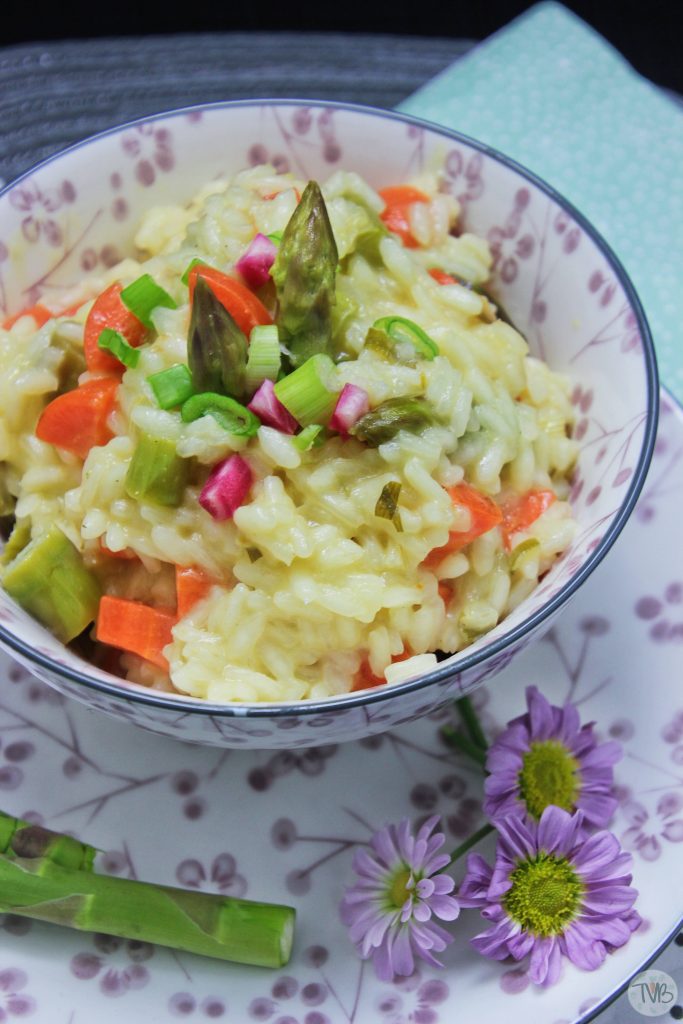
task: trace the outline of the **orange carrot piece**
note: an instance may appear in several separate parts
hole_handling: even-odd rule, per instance
[[[54,313],[42,304],[39,303],[31,307],[26,308],[7,318],[2,325],[3,329],[8,330],[20,319],[25,316],[31,316],[34,320],[37,327],[41,327],[45,323],[54,316],[59,315]]]
[[[287,189],[282,189],[268,194],[261,197],[265,200],[273,200],[279,196],[283,191],[287,191]],[[294,191],[297,204],[301,201],[301,194],[298,188],[294,188]]]
[[[501,523],[503,516],[501,509],[491,498],[483,494],[467,483],[462,483],[447,489],[454,505],[468,509],[471,517],[471,526],[466,531],[450,531],[448,543],[431,551],[422,564],[431,569],[436,567],[446,555],[458,552],[478,537]]]
[[[102,331],[107,328],[120,332],[132,347],[139,347],[147,338],[147,328],[124,304],[120,297],[123,286],[119,283],[114,283],[98,296],[90,310],[84,327],[84,351],[87,367],[90,372],[121,375],[126,368],[115,357],[105,350],[99,348],[97,343]]]
[[[370,668],[369,659],[365,657],[356,673],[352,687],[350,692],[355,692],[377,686],[386,684],[386,679],[384,676],[380,677],[375,675]],[[411,651],[407,648],[398,655],[392,656],[391,661],[392,664],[406,660],[412,656]]]
[[[231,315],[248,339],[253,327],[259,325],[268,325],[273,323],[272,318],[259,298],[243,284],[235,278],[213,268],[202,264],[198,264],[189,272],[188,281],[190,300],[192,303],[197,277],[200,276],[205,279],[215,296]]]
[[[429,274],[438,284],[443,285],[458,283],[458,279],[437,267],[427,269]]]
[[[100,538],[100,548],[103,554],[115,559],[132,561],[135,560],[139,560],[138,556],[132,549],[127,547],[117,551],[115,551],[107,547],[105,543]]]
[[[178,618],[185,617],[195,604],[206,596],[217,581],[203,570],[197,567],[184,567],[176,565],[176,578],[177,614]]]
[[[137,655],[164,669],[168,669],[168,663],[162,652],[164,647],[172,641],[172,629],[178,618],[172,610],[156,608],[134,601],[105,595],[101,598],[96,626],[96,637],[98,641]]]
[[[385,207],[380,216],[387,228],[401,237],[405,246],[409,248],[415,248],[420,245],[410,232],[409,211],[410,206],[417,202],[428,203],[430,198],[419,190],[411,186],[405,185],[396,185],[379,190],[379,194],[385,203]]]
[[[530,491],[519,499],[508,502],[502,508],[502,525],[505,548],[509,551],[512,545],[511,540],[512,535],[519,531],[527,529],[557,500],[555,493],[549,489],[539,489]]]
[[[106,422],[115,405],[119,380],[111,377],[93,379],[54,399],[45,407],[38,421],[35,432],[36,436],[43,441],[57,445],[85,459],[92,447],[104,445],[114,436]]]

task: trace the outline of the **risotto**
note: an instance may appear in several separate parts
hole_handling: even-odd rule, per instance
[[[8,535],[2,566],[2,585],[27,611],[96,664],[130,681],[215,702],[316,699],[411,678],[484,634],[530,593],[571,540],[575,527],[566,497],[576,452],[567,382],[529,352],[526,343],[485,290],[492,260],[486,241],[459,229],[459,204],[428,177],[375,191],[354,172],[336,172],[321,188],[263,166],[210,185],[187,207],[154,208],[147,214],[136,236],[137,255],[78,288],[61,311],[34,306],[0,328],[0,498]]]

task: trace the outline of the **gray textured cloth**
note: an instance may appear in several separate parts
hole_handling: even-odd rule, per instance
[[[357,102],[390,109],[463,54],[473,44],[461,40],[372,35],[312,33],[219,33],[36,43],[0,48],[0,178],[6,183],[48,155],[90,134],[143,115],[195,103],[256,97],[292,97]]]

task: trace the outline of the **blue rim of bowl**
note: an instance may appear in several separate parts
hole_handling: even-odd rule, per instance
[[[607,532],[579,570],[556,595],[522,623],[490,644],[450,665],[450,658],[440,663],[433,671],[391,687],[331,697],[316,701],[232,705],[208,703],[186,696],[161,696],[121,681],[108,683],[66,666],[31,648],[11,634],[0,623],[0,642],[33,664],[74,682],[112,697],[174,713],[206,715],[227,718],[278,718],[286,716],[309,717],[372,705],[441,683],[494,657],[533,632],[567,602],[602,561],[615,542],[632,513],[646,478],[655,445],[659,411],[659,384],[656,357],[649,325],[634,286],[617,256],[598,231],[572,204],[545,181],[511,158],[484,143],[458,132],[407,114],[357,104],[282,98],[256,98],[192,105],[138,118],[102,131],[64,149],[33,166],[0,191],[0,198],[24,180],[55,161],[110,135],[117,134],[136,125],[183,116],[199,111],[285,106],[341,110],[405,124],[429,131],[472,148],[515,172],[540,190],[571,216],[605,256],[629,301],[636,318],[642,343],[647,382],[647,416],[642,447],[627,495]]]

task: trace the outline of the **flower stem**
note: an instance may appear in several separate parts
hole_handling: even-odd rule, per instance
[[[454,850],[451,856],[449,866],[453,864],[481,840],[496,830],[491,823],[487,823],[474,833]]]
[[[465,696],[458,699],[455,704],[467,731],[470,739],[473,743],[484,751],[488,749],[488,744],[477,714],[469,698]]]
[[[453,728],[453,726],[448,725],[441,728],[441,736],[447,744],[460,752],[465,754],[478,763],[480,767],[484,766],[486,759],[486,752],[476,744]]]

